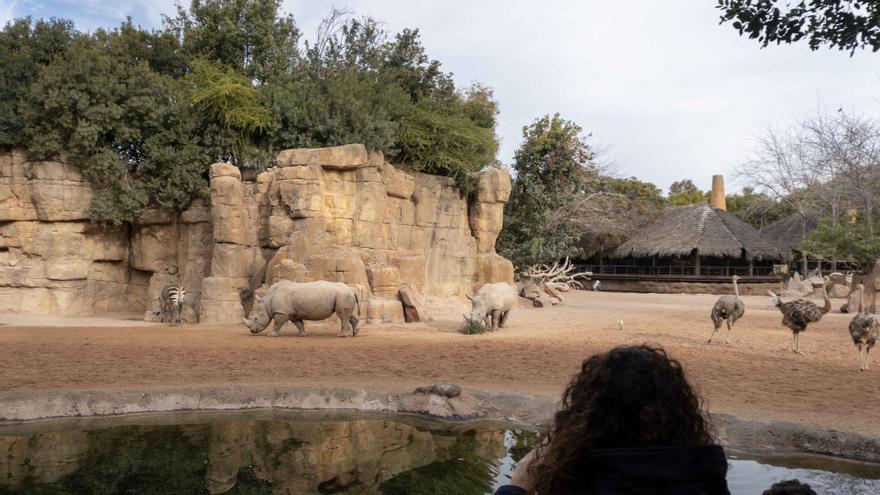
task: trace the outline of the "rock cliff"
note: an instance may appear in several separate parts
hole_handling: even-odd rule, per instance
[[[276,166],[258,175],[254,181],[244,181],[238,168],[224,163],[210,166],[210,195],[179,215],[156,210],[146,212],[133,226],[103,229],[88,223],[88,209],[94,189],[75,167],[59,162],[28,162],[23,154],[14,150],[0,155],[0,297],[0,311],[58,314],[90,314],[113,311],[144,312],[146,320],[157,317],[159,291],[170,282],[182,283],[188,292],[182,319],[190,322],[235,323],[250,310],[255,290],[283,278],[297,281],[328,280],[344,282],[359,288],[362,303],[361,316],[369,321],[404,321],[398,292],[406,282],[422,292],[430,308],[462,308],[464,296],[481,283],[513,280],[513,265],[495,252],[494,244],[501,229],[504,205],[510,193],[510,177],[504,169],[489,169],[479,175],[479,191],[469,204],[450,178],[408,172],[388,164],[380,153],[367,151],[361,144],[327,148],[284,150],[276,157]]]

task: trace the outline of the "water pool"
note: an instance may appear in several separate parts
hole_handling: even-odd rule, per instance
[[[0,426],[0,494],[254,494],[299,493],[308,494],[485,495],[507,481],[515,462],[535,445],[539,434],[491,423],[459,424],[431,421],[409,416],[393,416],[286,413],[261,411],[240,413],[147,415],[119,418],[30,422]],[[824,495],[880,493],[880,466],[809,456],[759,457],[730,453],[729,484],[734,495],[759,494],[773,482],[797,477]]]

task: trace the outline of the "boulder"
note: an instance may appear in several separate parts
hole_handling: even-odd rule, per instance
[[[415,287],[407,283],[401,286],[399,294],[404,308],[404,315],[407,322],[429,321],[429,317],[426,311],[420,292]]]
[[[508,201],[512,187],[511,177],[508,171],[502,168],[489,168],[479,174],[478,181],[478,191],[476,198],[476,202],[501,203],[505,203]]]

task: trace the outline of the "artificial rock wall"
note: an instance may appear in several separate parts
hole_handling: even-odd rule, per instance
[[[237,322],[250,307],[250,294],[260,286],[284,279],[299,281],[327,280],[343,282],[358,287],[367,319],[374,321],[403,321],[403,309],[397,294],[402,284],[409,283],[424,294],[437,307],[445,299],[456,299],[472,292],[475,286],[489,281],[513,281],[513,264],[495,253],[494,245],[501,228],[504,204],[510,194],[510,177],[505,170],[493,169],[480,174],[480,191],[470,207],[450,178],[404,172],[385,162],[381,153],[368,153],[361,144],[328,148],[286,150],[277,155],[276,166],[257,176],[255,182],[243,182],[238,168],[224,163],[211,166],[211,206],[214,245],[210,276],[203,280],[201,322]]]
[[[91,185],[82,176],[77,168],[61,162],[28,162],[22,151],[0,151],[0,312],[17,312],[47,314],[92,314],[105,312],[143,310],[148,274],[130,269],[129,261],[130,243],[127,228],[101,228],[89,222],[89,207],[93,193]]]
[[[235,323],[250,310],[254,291],[281,278],[299,281],[324,280],[341,281],[359,288],[362,317],[372,321],[403,321],[403,310],[398,295],[401,285],[410,284],[425,295],[429,308],[449,310],[482,283],[513,280],[513,265],[495,252],[494,245],[501,228],[504,205],[510,193],[510,178],[505,170],[491,169],[479,175],[480,191],[469,205],[449,178],[406,172],[386,163],[380,153],[368,153],[361,144],[328,148],[285,150],[278,155],[275,166],[250,181],[243,181],[239,170],[230,164],[214,164],[210,170],[210,197],[179,214],[151,209],[132,226],[102,229],[88,222],[88,209],[94,190],[76,168],[61,162],[28,162],[22,153],[13,151],[0,154],[0,311],[48,314],[91,314],[116,311],[143,312],[146,319],[156,319],[159,292],[167,283],[182,283],[188,292],[182,319],[190,322]]]

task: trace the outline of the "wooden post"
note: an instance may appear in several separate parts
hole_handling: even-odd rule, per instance
[[[696,248],[694,251],[694,275],[696,276],[700,276],[701,274],[701,265],[700,254],[699,252]]]
[[[753,276],[754,272],[754,267],[753,258],[749,257],[748,262],[748,274],[749,276]]]

